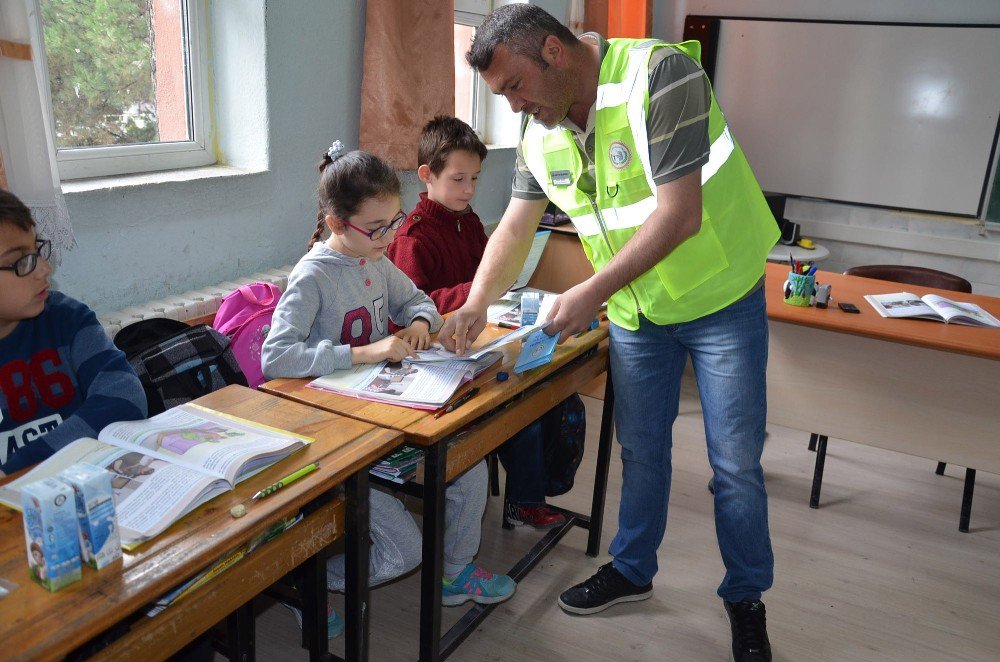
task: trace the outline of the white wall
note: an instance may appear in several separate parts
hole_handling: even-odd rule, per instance
[[[964,219],[799,199],[789,201],[785,216],[802,224],[804,233],[830,249],[831,257],[822,264],[823,268],[838,271],[857,265],[879,263],[919,265],[955,273],[971,281],[976,292],[1000,297],[1000,232],[986,232],[975,222]],[[878,2],[867,0],[790,0],[778,3],[771,0],[658,0],[654,8],[654,35],[669,41],[682,40],[684,16],[691,14],[729,16],[874,21],[1000,24],[1000,0],[882,0]]]
[[[227,161],[251,167],[266,162],[264,170],[242,175],[132,185],[67,193],[67,201],[79,246],[66,255],[55,277],[57,288],[90,304],[97,312],[112,311],[297,261],[314,227],[316,210],[315,192],[318,158],[335,137],[354,148],[358,141],[365,3],[322,0],[271,3],[255,0],[256,9],[220,20],[219,3],[213,3],[213,64],[220,79],[213,81],[213,94],[223,98],[221,125],[240,110],[240,93],[247,94],[245,107],[252,107],[256,77],[264,77],[258,93],[266,95],[266,116],[243,117],[216,146]],[[498,219],[509,197],[513,150],[497,150],[486,160],[475,207],[484,219]],[[262,59],[254,68],[233,60],[224,49],[238,42]],[[413,176],[404,174],[404,208],[411,208],[422,185]]]

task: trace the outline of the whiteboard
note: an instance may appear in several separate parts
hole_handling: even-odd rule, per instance
[[[1000,115],[1000,26],[977,27],[851,24],[721,19],[713,84],[718,101],[765,191],[856,203],[970,216],[979,215]]]

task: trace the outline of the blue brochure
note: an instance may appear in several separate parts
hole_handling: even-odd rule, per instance
[[[558,343],[559,333],[551,336],[544,331],[545,327],[541,327],[533,332],[524,340],[521,353],[514,367],[514,373],[519,374],[533,368],[548,364],[551,360],[553,354]]]

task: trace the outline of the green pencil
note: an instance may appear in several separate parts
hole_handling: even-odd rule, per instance
[[[318,463],[313,463],[303,467],[291,474],[283,478],[253,495],[252,502],[267,496],[273,493],[319,468]]]

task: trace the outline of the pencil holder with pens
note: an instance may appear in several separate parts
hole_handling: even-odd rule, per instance
[[[815,294],[816,282],[815,275],[803,274],[796,273],[792,271],[783,285],[784,303],[795,306],[806,307],[811,306],[811,299]]]

